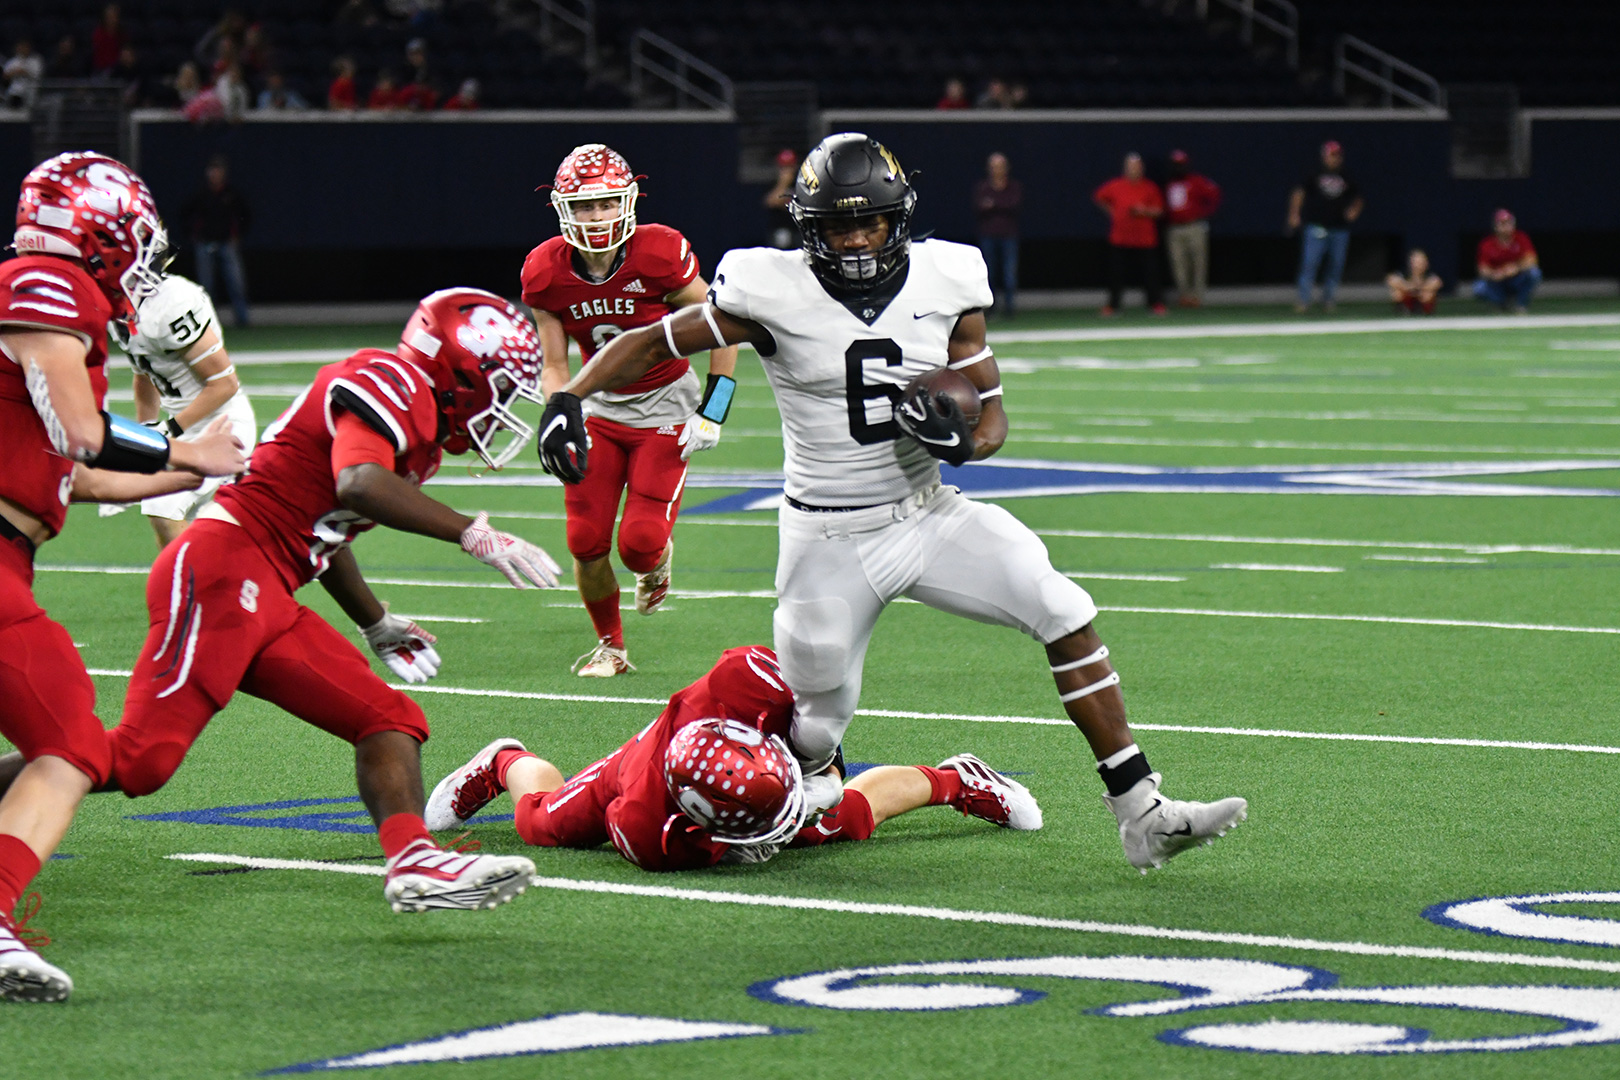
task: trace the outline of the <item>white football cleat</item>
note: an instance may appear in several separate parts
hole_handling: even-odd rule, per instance
[[[494,768],[496,753],[506,749],[527,750],[519,740],[507,738],[494,741],[478,752],[472,759],[439,782],[428,799],[423,817],[429,831],[441,831],[461,827],[481,809],[505,791]]]
[[[28,1003],[47,1003],[67,1000],[73,989],[73,982],[67,974],[39,956],[32,946],[47,944],[49,939],[23,928],[38,908],[38,893],[30,895],[30,902],[20,923],[14,923],[8,915],[0,915],[0,1000]]]
[[[593,650],[577,658],[572,668],[580,677],[599,677],[604,678],[635,671],[635,666],[628,661],[626,648],[614,647],[606,641],[601,641]]]
[[[1003,827],[1019,830],[1040,830],[1043,822],[1042,811],[1031,793],[1023,785],[1000,774],[974,755],[964,752],[945,760],[937,768],[954,770],[962,778],[962,794],[951,805],[965,814],[992,822]]]
[[[388,861],[385,897],[396,912],[419,912],[436,909],[469,910],[498,907],[525,891],[535,873],[534,863],[526,857],[468,854],[442,849],[430,840],[417,841]]]
[[[1168,859],[1193,846],[1211,843],[1246,818],[1248,805],[1246,799],[1234,797],[1211,803],[1170,800],[1159,793],[1162,776],[1155,771],[1118,797],[1104,795],[1103,800],[1118,820],[1121,841],[1128,861],[1145,874],[1149,868],[1158,868]]]
[[[673,540],[667,544],[663,557],[657,566],[645,574],[636,574],[635,611],[644,616],[651,615],[660,607],[667,595],[670,584],[673,555]]]

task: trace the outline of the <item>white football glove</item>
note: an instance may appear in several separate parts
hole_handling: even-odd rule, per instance
[[[720,860],[722,865],[747,865],[767,862],[778,853],[783,845],[778,843],[730,844]]]
[[[686,461],[696,452],[712,449],[719,443],[722,431],[722,425],[700,415],[695,415],[683,425],[678,444],[681,448],[681,460]]]
[[[359,628],[374,653],[401,679],[409,684],[424,683],[436,675],[441,665],[441,659],[433,647],[437,638],[409,619],[389,613],[385,602],[383,617],[371,626]]]
[[[557,586],[561,569],[558,563],[541,548],[521,538],[489,527],[487,512],[480,512],[459,538],[463,550],[478,560],[499,570],[515,588],[551,588]]]
[[[836,770],[829,768],[823,772],[803,777],[807,822],[816,816],[826,812],[839,804],[843,797],[843,782]]]

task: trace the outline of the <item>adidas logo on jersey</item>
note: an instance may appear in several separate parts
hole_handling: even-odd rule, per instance
[[[639,278],[635,278],[623,287],[622,292],[632,294],[644,294],[648,291]]]

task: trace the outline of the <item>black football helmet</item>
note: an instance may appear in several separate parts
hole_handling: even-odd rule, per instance
[[[904,269],[909,257],[911,218],[917,194],[893,153],[876,140],[862,133],[841,133],[828,136],[807,155],[799,171],[789,206],[813,271],[832,288],[844,292],[863,294],[877,291]],[[827,219],[863,217],[881,214],[889,220],[888,239],[880,248],[858,253],[839,254],[826,242],[821,226]]]

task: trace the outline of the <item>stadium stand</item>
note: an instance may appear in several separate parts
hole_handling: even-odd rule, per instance
[[[1260,60],[1247,47],[1190,14],[1172,15],[1134,3],[1114,2],[1057,5],[1041,0],[1010,0],[997,4],[994,20],[986,20],[983,8],[957,0],[931,0],[902,4],[874,4],[861,0],[833,0],[812,6],[789,6],[767,0],[711,0],[697,8],[673,6],[651,0],[600,0],[601,40],[622,43],[637,29],[651,29],[740,81],[801,80],[815,82],[822,107],[933,108],[947,79],[964,78],[976,92],[992,77],[1028,87],[1027,106],[1044,108],[1221,106],[1268,107],[1335,103],[1325,88],[1306,89],[1281,59]]]
[[[245,16],[244,27],[264,42],[240,51],[254,100],[270,71],[280,71],[289,87],[317,108],[325,103],[334,61],[344,55],[356,61],[361,106],[382,71],[392,71],[401,84],[409,82],[406,45],[418,37],[427,44],[428,65],[438,104],[452,96],[465,78],[476,78],[481,85],[481,104],[494,108],[614,108],[628,105],[627,95],[613,85],[591,81],[577,59],[547,52],[531,33],[498,20],[493,4],[457,0],[416,19],[389,18],[380,4],[340,3],[330,0],[276,0],[272,3],[234,5]],[[126,0],[120,6],[123,28],[136,55],[142,94],[130,104],[174,105],[176,74],[187,61],[199,63],[206,84],[218,54],[212,44],[198,47],[233,6],[214,0]],[[0,41],[8,51],[23,37],[49,60],[58,42],[67,35],[74,38],[83,57],[106,4],[101,0],[11,0],[0,9]]]
[[[1429,0],[1420,6],[1367,3],[1360,0],[1300,0],[1302,32],[1312,52],[1326,56],[1340,34],[1350,33],[1424,70],[1444,83],[1516,83],[1521,104],[1528,107],[1620,105],[1620,80],[1615,77],[1614,49],[1620,41],[1620,5],[1610,0],[1555,0],[1529,8],[1516,0]]]

